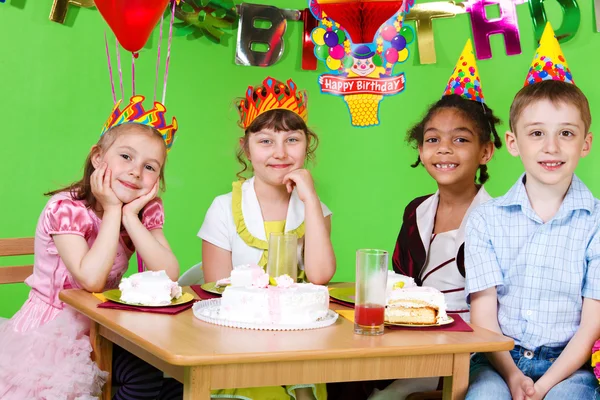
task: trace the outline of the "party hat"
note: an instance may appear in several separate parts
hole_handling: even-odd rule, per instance
[[[176,118],[174,116],[170,126],[165,118],[166,109],[162,103],[155,101],[153,109],[145,110],[142,104],[146,97],[139,95],[135,95],[130,99],[130,103],[121,111],[119,107],[121,102],[120,99],[115,105],[101,132],[102,135],[111,128],[120,125],[127,123],[136,123],[149,126],[157,130],[162,135],[168,152],[171,149],[178,126]]]
[[[460,57],[447,84],[446,88],[443,95],[449,95],[456,94],[466,99],[476,101],[483,103],[484,99],[479,74],[476,63],[471,40],[468,39]]]
[[[278,82],[274,78],[266,77],[261,87],[256,88],[249,86],[246,92],[246,98],[239,103],[239,111],[241,116],[242,124],[244,129],[248,128],[255,118],[268,111],[278,109],[285,109],[293,112],[300,116],[304,121],[307,121],[307,99],[306,92],[298,89],[295,83],[290,78],[287,82],[287,85],[282,82]]]
[[[556,80],[574,84],[572,76],[557,39],[549,21],[546,25],[527,76],[524,86],[545,80]]]

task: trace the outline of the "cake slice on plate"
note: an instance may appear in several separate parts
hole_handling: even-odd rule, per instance
[[[448,320],[446,312],[446,304],[444,296],[439,290],[431,287],[415,287],[405,288],[397,288],[392,291],[385,310],[385,321],[391,323],[402,324],[431,325],[444,322]]]
[[[177,282],[173,282],[168,276],[164,270],[159,271],[147,271],[140,273],[133,274],[128,278],[123,278],[119,285],[121,293],[120,300],[126,303],[143,305],[148,306],[163,306],[171,304],[172,299],[176,299],[182,296],[182,289]]]

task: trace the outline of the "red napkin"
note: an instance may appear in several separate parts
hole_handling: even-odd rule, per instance
[[[355,307],[354,303],[351,303],[336,299],[330,296],[330,302],[346,306],[350,308],[354,308]]]
[[[142,312],[158,313],[163,314],[175,315],[192,307],[195,302],[196,301],[192,301],[181,305],[176,306],[160,307],[155,307],[133,306],[117,303],[111,301],[107,301],[96,306],[99,308],[105,308],[122,310]]]
[[[393,330],[408,330],[429,331],[468,332],[473,332],[473,330],[462,318],[459,314],[447,314],[455,320],[450,324],[441,326],[429,327],[416,327],[390,326],[386,325],[386,328]]]
[[[213,299],[215,298],[219,298],[222,296],[221,295],[208,292],[201,288],[201,285],[190,285],[191,289],[203,300]]]

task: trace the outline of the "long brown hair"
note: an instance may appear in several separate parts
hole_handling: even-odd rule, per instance
[[[250,134],[259,132],[265,129],[270,129],[276,132],[293,131],[303,131],[307,139],[306,158],[307,161],[313,161],[315,152],[319,143],[319,139],[315,132],[309,129],[305,121],[297,114],[292,111],[285,109],[275,109],[263,113],[256,117],[252,122],[245,130],[243,140],[236,154],[236,157],[242,168],[236,175],[239,179],[245,179],[242,174],[247,171],[249,167],[247,162],[246,155],[249,150],[248,140]],[[263,85],[255,87],[253,96],[255,102],[257,99],[257,90],[266,90]],[[275,80],[274,89],[277,94],[282,82]],[[243,116],[240,109],[240,118],[238,125],[243,128]],[[290,93],[287,85],[283,84],[284,90],[288,96]],[[239,110],[239,105],[241,101],[248,101],[244,99],[235,99]]]
[[[84,200],[88,208],[95,210],[98,202],[92,192],[90,180],[92,174],[95,170],[92,161],[93,156],[98,152],[106,152],[113,144],[119,135],[127,132],[134,127],[160,139],[163,144],[164,140],[161,133],[155,129],[149,126],[135,123],[126,123],[112,128],[106,131],[100,138],[97,143],[91,150],[86,159],[84,166],[84,173],[81,179],[65,187],[44,193],[45,196],[51,196],[63,192],[69,192],[74,200]],[[161,167],[159,176],[160,184],[160,190],[164,192],[166,185],[164,175],[164,170],[166,162],[166,145],[165,147],[165,161]]]

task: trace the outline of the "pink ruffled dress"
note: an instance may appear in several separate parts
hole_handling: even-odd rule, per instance
[[[92,399],[99,395],[107,374],[100,370],[91,359],[91,346],[89,338],[89,320],[60,301],[58,296],[61,289],[80,288],[67,269],[59,256],[52,235],[71,234],[82,236],[91,248],[96,239],[101,221],[92,210],[88,209],[84,201],[75,200],[67,193],[59,193],[49,200],[39,219],[36,230],[34,246],[34,273],[25,281],[31,288],[28,300],[12,318],[0,326],[0,400],[21,400],[28,399],[53,400]],[[124,230],[120,238],[115,261],[108,277],[105,289],[116,288],[127,268],[129,260],[134,250],[125,243],[132,243]],[[148,230],[162,228],[164,221],[164,213],[161,199],[154,199],[143,210],[142,222]]]

